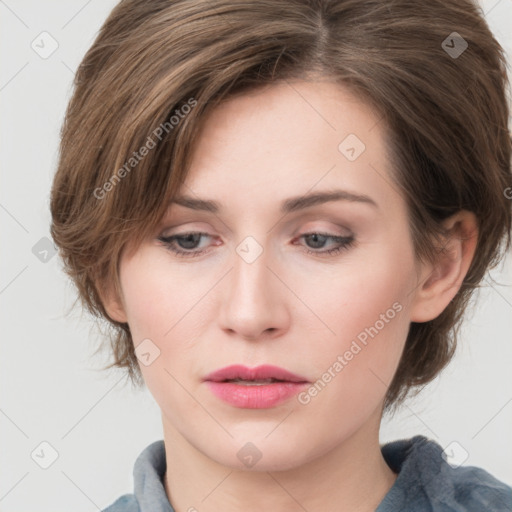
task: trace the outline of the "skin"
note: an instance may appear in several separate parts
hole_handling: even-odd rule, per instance
[[[373,110],[338,84],[319,79],[273,85],[232,98],[212,112],[202,130],[182,194],[220,202],[220,212],[195,211],[173,203],[152,237],[134,251],[123,255],[120,265],[121,297],[105,296],[105,307],[113,320],[128,322],[136,347],[148,337],[161,353],[149,366],[140,365],[146,384],[161,408],[167,461],[166,491],[176,511],[285,511],[374,511],[397,478],[381,456],[378,436],[385,393],[397,367],[411,321],[423,322],[437,317],[456,294],[469,267],[476,244],[476,219],[464,210],[444,223],[453,232],[436,264],[420,263],[414,254],[405,201],[391,178],[391,167],[384,142],[385,126]],[[397,302],[402,308],[306,405],[293,398],[273,408],[254,410],[232,407],[214,396],[201,379],[214,370],[237,363],[252,367],[262,364],[278,365],[315,383],[365,329],[371,326]],[[283,215],[279,209],[281,202],[291,197],[338,188],[371,197],[379,207],[352,201],[332,201]],[[197,257],[177,257],[157,237],[192,232],[209,233],[194,244],[173,243],[181,250],[206,251]],[[340,246],[334,239],[315,240],[301,235],[315,233],[355,237],[355,244],[336,254],[307,254],[307,249],[318,253]],[[337,148],[348,134],[356,134],[367,148],[351,163]],[[256,239],[262,250],[260,257],[248,264],[235,250],[248,235]],[[247,442],[252,442],[263,456],[252,468],[246,467],[236,455]]]

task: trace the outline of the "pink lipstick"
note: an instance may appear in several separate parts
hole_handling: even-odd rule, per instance
[[[204,380],[214,395],[233,406],[241,408],[258,409],[270,408],[283,402],[299,392],[309,384],[308,380],[276,366],[264,365],[253,368],[249,368],[242,365],[232,365],[216,371],[208,375]]]

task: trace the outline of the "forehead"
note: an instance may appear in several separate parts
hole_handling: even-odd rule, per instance
[[[303,195],[309,192],[342,189],[361,195],[380,198],[381,202],[397,201],[397,189],[391,185],[390,168],[380,116],[367,104],[338,84],[325,81],[297,81],[274,84],[230,98],[211,112],[205,120],[193,151],[190,170],[183,191],[183,195],[217,199],[219,203],[231,204],[246,211],[264,205],[282,204],[284,198]]]

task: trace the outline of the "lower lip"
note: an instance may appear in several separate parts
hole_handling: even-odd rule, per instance
[[[303,389],[308,386],[308,383],[283,382],[261,385],[248,385],[238,384],[231,382],[220,382],[206,381],[207,385],[214,395],[235,407],[253,409],[263,409],[273,407],[287,400],[298,393]]]

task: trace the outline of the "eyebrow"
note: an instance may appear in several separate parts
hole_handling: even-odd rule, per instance
[[[280,209],[281,213],[286,214],[328,202],[344,200],[345,201],[363,203],[378,209],[378,205],[373,199],[366,195],[362,194],[358,194],[343,190],[332,190],[312,193],[300,196],[290,198],[282,202]],[[177,204],[190,209],[196,210],[207,211],[213,213],[218,213],[222,209],[221,204],[213,200],[199,199],[183,195],[173,199],[170,204]]]

